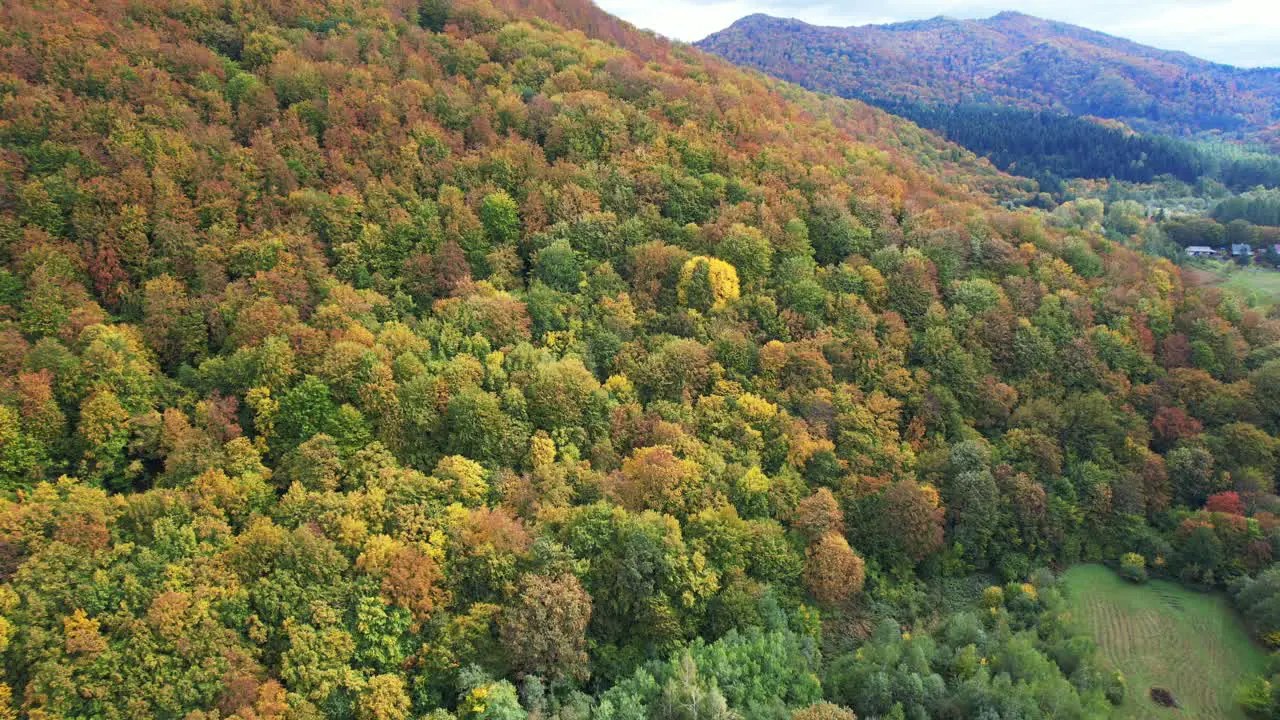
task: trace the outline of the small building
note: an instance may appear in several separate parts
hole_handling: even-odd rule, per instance
[[[1191,257],[1208,257],[1212,256],[1216,253],[1213,248],[1206,246],[1188,246],[1186,249],[1186,254]]]
[[[1232,257],[1249,257],[1253,254],[1251,245],[1246,243],[1240,243],[1230,245],[1230,252]]]

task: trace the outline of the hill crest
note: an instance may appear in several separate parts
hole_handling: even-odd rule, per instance
[[[882,25],[830,27],[758,14],[748,16],[694,44],[700,48],[802,85],[848,97],[949,103],[986,102],[1035,109],[1050,109],[1123,121],[1139,129],[1181,136],[1215,133],[1250,139],[1280,121],[1280,68],[1242,69],[1209,61],[1178,51],[1159,49],[1083,27],[1010,11],[982,19],[935,18]]]

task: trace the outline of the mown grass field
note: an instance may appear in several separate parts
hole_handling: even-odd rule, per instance
[[[1267,308],[1280,302],[1280,271],[1257,268],[1241,268],[1232,263],[1216,261],[1202,261],[1186,268],[1186,276],[1195,283],[1206,286],[1217,286],[1234,293],[1261,308]]]
[[[1126,719],[1193,718],[1200,720],[1244,720],[1245,716],[1235,703],[1235,690],[1244,677],[1262,672],[1266,656],[1253,641],[1223,595],[1196,593],[1164,580],[1136,586],[1102,565],[1082,565],[1071,568],[1064,577],[1072,613],[1084,622],[1097,641],[1104,666],[1121,670],[1128,679],[1128,695],[1113,717]],[[1177,711],[1161,707],[1151,701],[1148,692],[1153,686],[1170,690],[1181,707]]]

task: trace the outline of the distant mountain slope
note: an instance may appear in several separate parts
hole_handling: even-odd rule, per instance
[[[1232,137],[1261,138],[1274,133],[1280,117],[1280,69],[1242,69],[1201,60],[1184,53],[1161,50],[1072,25],[1009,12],[982,20],[935,19],[886,25],[842,28],[814,26],[800,21],[761,15],[748,16],[697,43],[700,48],[808,87],[848,97],[940,103],[993,103],[1033,109],[1047,109],[1120,120],[1138,129],[1181,136],[1222,133]]]

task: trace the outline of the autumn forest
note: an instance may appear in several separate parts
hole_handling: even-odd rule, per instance
[[[856,101],[818,95],[640,31],[577,0],[0,0],[0,719],[600,719],[1105,718],[1127,691],[1065,608],[1058,572],[1091,561],[1235,595],[1259,641],[1280,645],[1280,499],[1280,317],[1185,279],[1181,268],[1133,243],[1027,206],[1035,186],[912,124]]]

